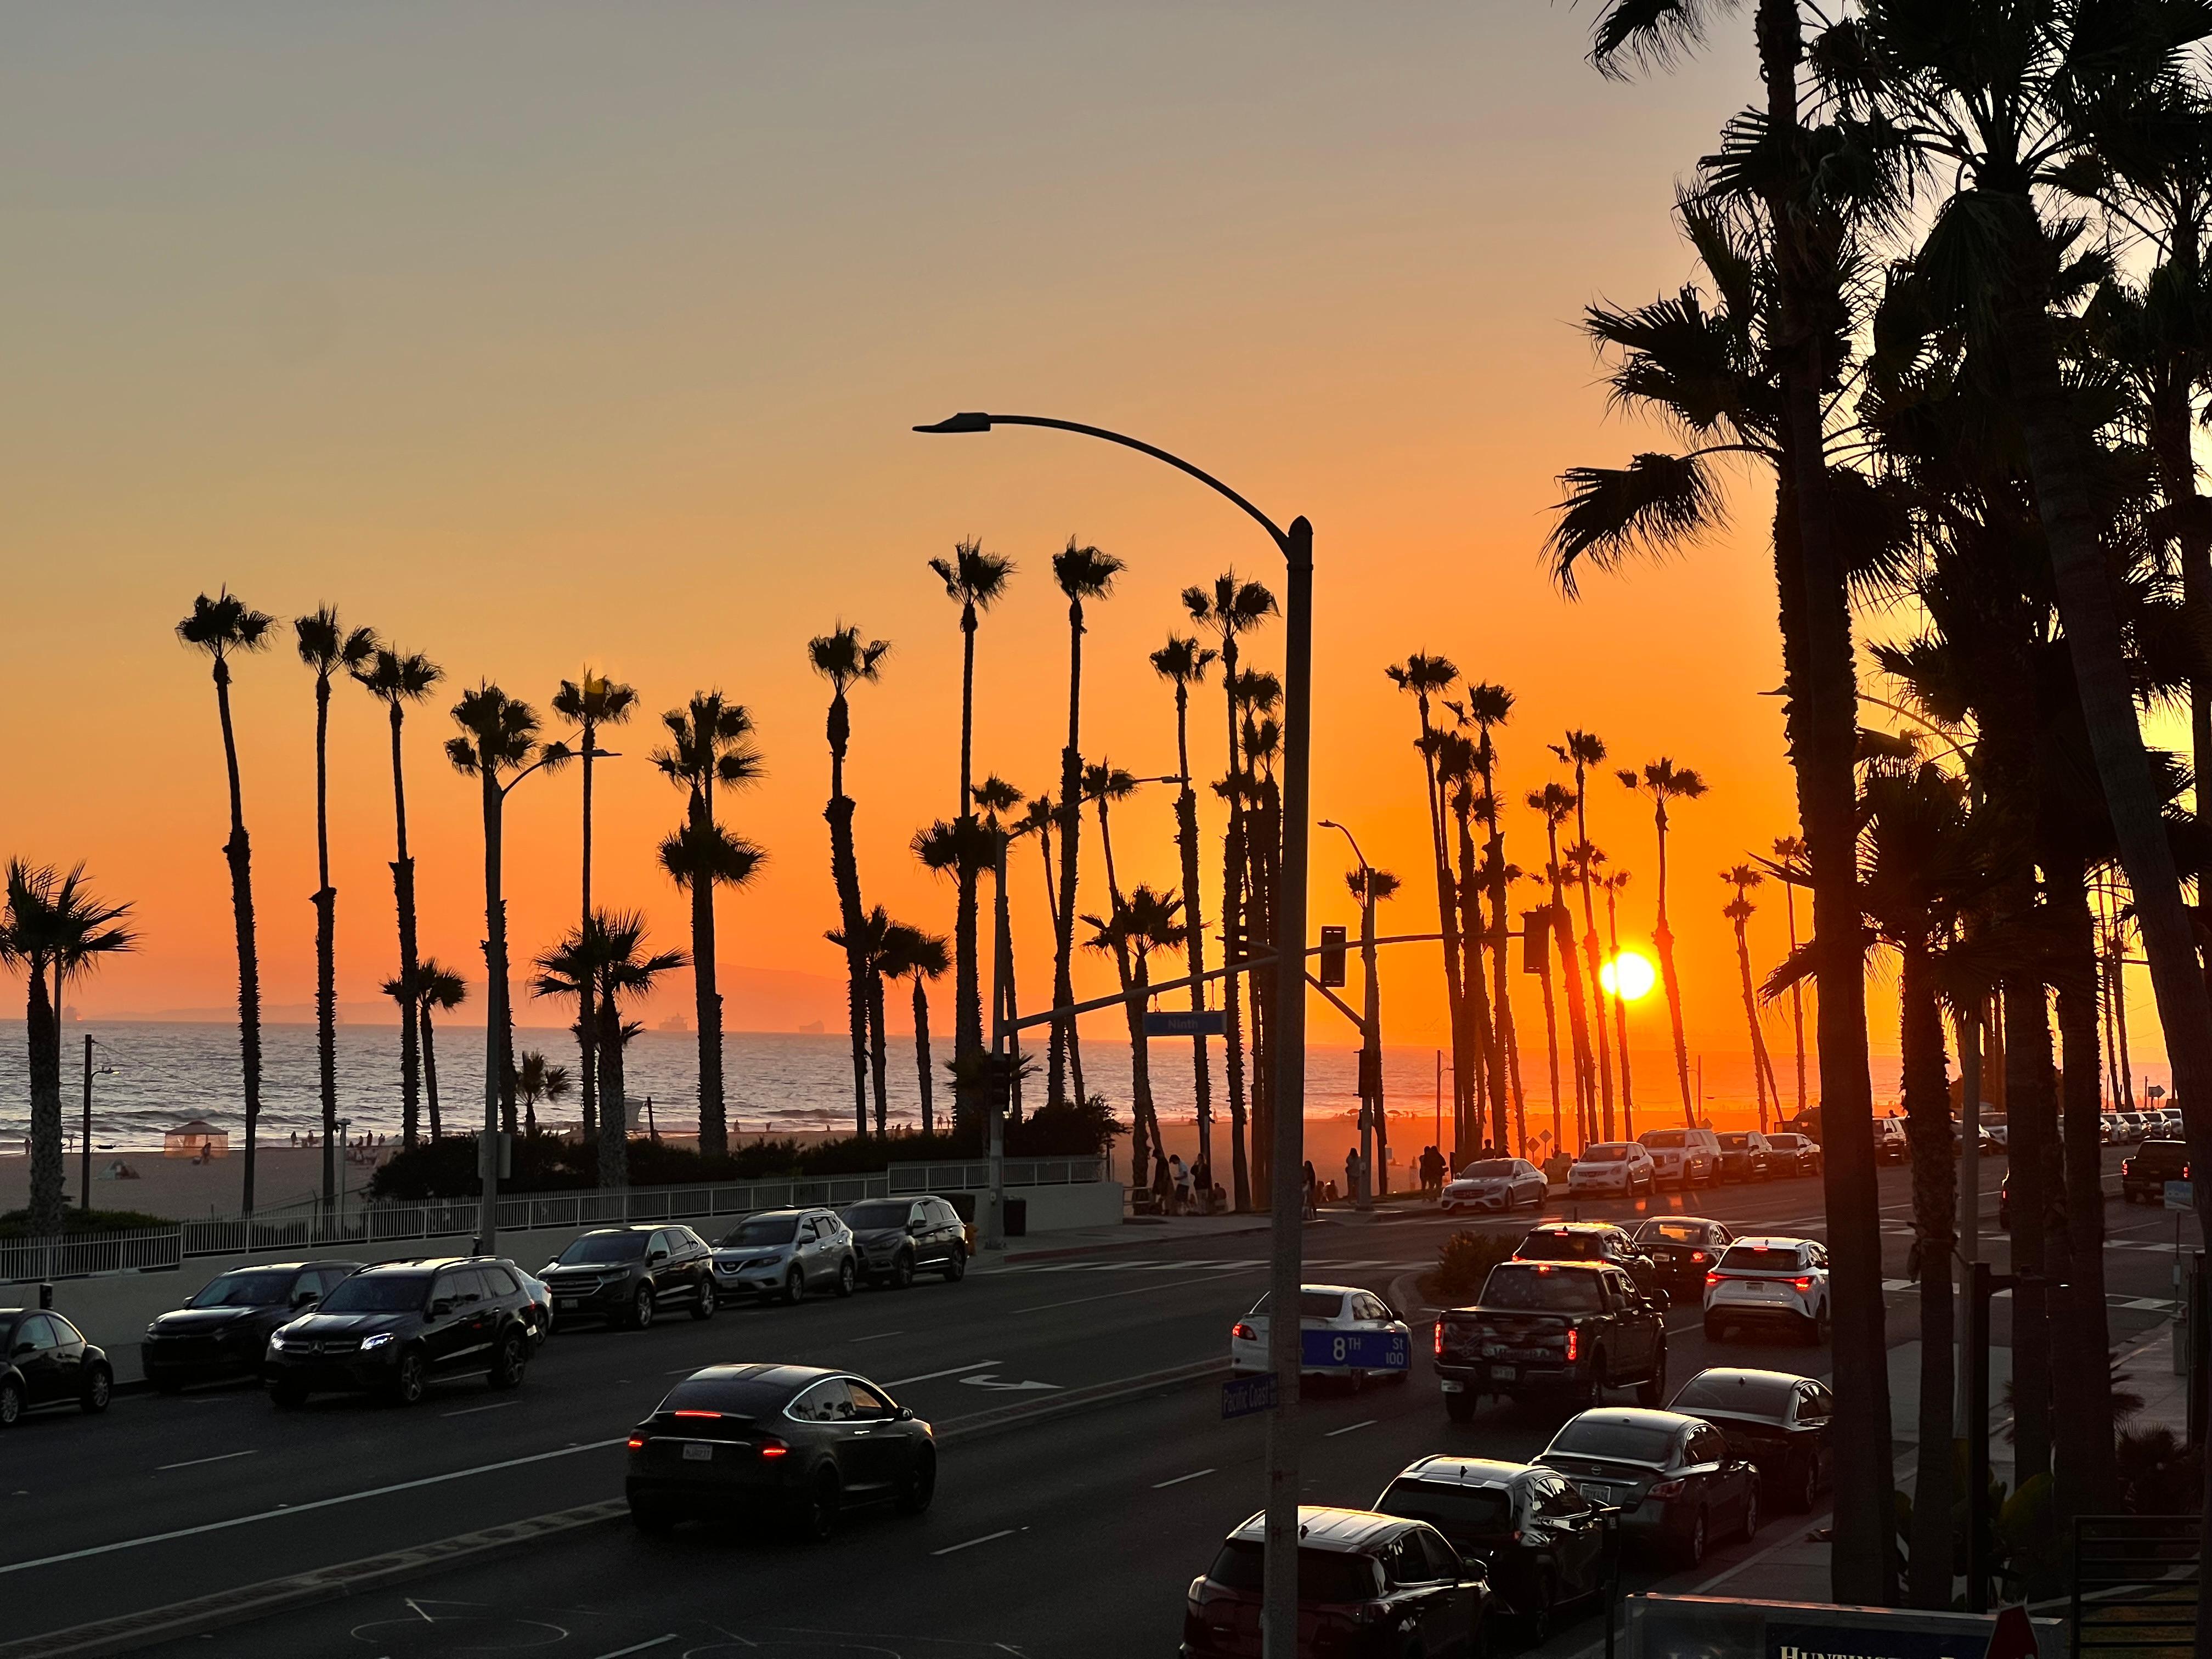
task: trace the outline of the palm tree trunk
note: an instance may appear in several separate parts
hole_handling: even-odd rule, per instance
[[[925,978],[918,972],[913,975],[913,1013],[922,1133],[927,1136],[935,1133],[933,1107],[933,1079],[931,1067],[929,1014]]]
[[[2049,1267],[2048,1224],[2057,1200],[2049,1182],[2057,1158],[2050,1026],[2044,986],[2032,976],[2008,977],[2005,988],[2006,1066],[2008,1073],[2011,1260],[2014,1273],[2022,1276],[2013,1297],[2016,1488],[2051,1468],[2053,1354],[2044,1278]]]
[[[1790,983],[1796,1082],[1796,1114],[1802,1119],[1808,1106],[1808,1079],[1804,1034],[1803,981],[1802,976]],[[1793,959],[1800,948],[1795,915],[1795,884],[1784,882],[1784,896],[1790,952]]]
[[[1179,680],[1176,686],[1176,725],[1179,770],[1184,781],[1178,792],[1176,808],[1177,843],[1188,934],[1185,950],[1191,982],[1188,999],[1194,1013],[1206,1009],[1205,969],[1205,940],[1201,901],[1199,826],[1188,738],[1188,684]],[[1197,1162],[1211,1170],[1212,1103],[1206,1041],[1203,1034],[1193,1037],[1194,1093],[1198,1141]]]
[[[2056,1441],[2057,1494],[2061,1516],[2115,1513],[2120,1495],[2114,1461],[2114,1417],[2108,1355],[2111,1336],[2105,1284],[2100,1085],[2097,1057],[2097,971],[2094,921],[2087,902],[2083,867],[2045,863],[2047,890],[2073,936],[2067,948],[2072,968],[2056,994],[2063,1085],[2064,1234],[2069,1250],[2059,1312],[2060,1341],[2070,1362],[2056,1368],[2059,1394]]]
[[[2115,1026],[2115,1043],[2125,1110],[2136,1110],[2136,1098],[2133,1090],[2125,1000],[2124,948],[2116,937],[2112,952],[2111,994]]]
[[[1083,611],[1079,601],[1071,600],[1068,614],[1071,637],[1067,741],[1063,750],[1059,806],[1060,840],[1053,1005],[1058,1010],[1073,1005],[1072,963],[1078,883],[1082,763],[1079,733]],[[1052,1045],[1048,1071],[1048,1097],[1049,1104],[1064,1105],[1068,1067],[1076,1040],[1074,1018],[1059,1015],[1052,1024]]]
[[[27,1008],[27,1045],[31,1087],[31,1157],[28,1231],[32,1237],[58,1237],[64,1232],[66,1209],[59,1026],[56,1005],[46,988],[44,957],[33,956],[28,965]]]
[[[1610,1038],[1607,1017],[1607,994],[1604,991],[1601,975],[1601,951],[1595,927],[1589,866],[1585,862],[1582,872],[1581,884],[1585,927],[1582,945],[1590,995],[1595,1004],[1596,1062],[1602,1113],[1602,1136],[1607,1142],[1614,1139],[1615,1124]],[[1578,827],[1578,835],[1587,848],[1587,836]],[[1580,816],[1578,788],[1578,820]]]
[[[1492,960],[1493,1013],[1505,1059],[1511,1094],[1517,1153],[1526,1158],[1528,1140],[1525,1093],[1521,1073],[1516,1030],[1510,994],[1510,938],[1503,836],[1493,827],[1487,840],[1485,856],[1491,907],[1490,936]]]
[[[503,896],[503,799],[495,767],[486,764],[480,767],[484,838],[486,913],[486,1042],[485,1106],[480,1156],[489,1160],[495,1155],[489,1142],[501,1128],[502,1079],[511,1067],[507,1007],[508,983],[506,911]]]
[[[1668,919],[1668,819],[1663,796],[1656,804],[1658,873],[1654,946],[1659,959],[1663,989],[1668,1005],[1680,1093],[1686,1127],[1696,1127],[1695,1105],[1693,1102],[1682,1008],[1682,993],[1674,957],[1674,940]]]
[[[699,1149],[703,1157],[720,1158],[727,1155],[727,1133],[723,1061],[722,1000],[719,993],[714,874],[703,857],[691,876],[693,961],[699,1078]],[[703,793],[695,792],[691,807],[694,822],[703,831],[712,830],[711,816]],[[702,835],[702,853],[708,842]]]
[[[1910,1535],[1910,1604],[1919,1608],[1948,1609],[1952,1595],[1954,1443],[1952,1255],[1954,1239],[1955,1181],[1942,1013],[1926,946],[1916,942],[1905,948],[1901,989],[1902,1071],[1912,1170],[1912,1194],[1917,1243],[1921,1344],[1916,1481]]]
[[[1166,1159],[1151,1085],[1148,1045],[1144,1029],[1144,1010],[1148,1005],[1148,964],[1141,950],[1135,955],[1131,980],[1135,995],[1124,1002],[1132,1046],[1132,1078],[1133,1117],[1139,1135],[1149,1133],[1153,1164],[1153,1182],[1155,1186],[1165,1170]],[[1139,1159],[1135,1149],[1140,1143],[1133,1138],[1132,1176],[1136,1179]]]
[[[843,793],[842,775],[846,747],[849,738],[849,714],[842,690],[832,699],[827,720],[827,734],[831,757],[831,789],[824,816],[830,826],[833,879],[838,896],[847,961],[848,1013],[857,1135],[864,1140],[867,1134],[867,977],[862,936],[865,924],[853,830],[855,804]]]
[[[316,913],[316,1001],[319,1085],[322,1121],[322,1202],[326,1212],[335,1206],[337,1177],[337,1114],[335,1043],[335,891],[330,878],[327,790],[328,771],[327,742],[331,685],[327,674],[318,675],[316,688],[316,828],[319,888],[312,901]]]
[[[1485,932],[1481,913],[1482,893],[1472,834],[1472,798],[1463,792],[1455,805],[1458,845],[1459,868],[1455,892],[1460,909],[1458,922],[1463,950],[1462,981],[1467,1021],[1471,1027],[1482,1093],[1474,1097],[1475,1119],[1481,1122],[1486,1094],[1491,1129],[1485,1139],[1503,1152],[1509,1143],[1509,1109],[1504,1057],[1482,960]]]
[[[1252,1204],[1248,1152],[1248,1121],[1242,1002],[1237,973],[1224,974],[1224,1067],[1231,1117],[1232,1202],[1237,1213],[1249,1212]],[[1223,929],[1224,964],[1232,964],[1243,959],[1246,949],[1241,880],[1243,857],[1242,808],[1231,792],[1229,823],[1224,837]],[[1234,775],[1234,755],[1231,751],[1231,778]]]
[[[396,697],[390,705],[390,714],[396,830],[396,856],[390,867],[393,875],[400,957],[400,981],[410,992],[401,1001],[402,1135],[404,1147],[416,1146],[420,1133],[421,1054],[417,1000],[413,994],[419,963],[413,862],[408,846],[402,745],[403,710]]]
[[[973,689],[976,629],[975,609],[971,602],[963,608],[963,651],[962,695],[959,824],[963,832],[956,866],[957,894],[955,938],[956,1061],[954,1075],[956,1121],[981,1121],[981,1091],[975,1085],[984,1046],[980,967],[978,884],[980,871],[967,852],[973,831],[972,777]]]
[[[242,1213],[250,1218],[255,1208],[255,1169],[262,1074],[258,971],[250,866],[250,846],[243,817],[242,793],[229,695],[230,674],[227,661],[218,659],[213,669],[227,769],[230,811],[230,836],[225,849],[231,879],[235,941],[239,963],[239,999],[244,1124],[242,1154]]]
[[[1435,738],[1427,696],[1425,692],[1416,697],[1421,729],[1420,748],[1428,799],[1432,844],[1432,868],[1436,886],[1444,969],[1449,1032],[1450,1036],[1454,1089],[1454,1168],[1459,1167],[1461,1150],[1471,1152],[1472,1063],[1464,1012],[1464,990],[1461,975],[1462,951],[1455,915],[1457,905],[1450,866],[1444,806],[1433,752]]]
[[[879,1139],[887,1136],[887,1044],[885,1032],[885,1003],[884,975],[872,969],[869,976],[869,1008],[871,1035],[871,1056],[876,1133]]]
[[[1747,1018],[1753,1072],[1759,1125],[1762,1133],[1768,1128],[1768,1104],[1765,1072],[1760,1060],[1762,1039],[1756,1004],[1748,951],[1746,922],[1739,916],[1734,925],[1740,973],[1741,992]]]
[[[1594,1088],[1590,1071],[1588,1021],[1581,968],[1577,959],[1571,915],[1565,903],[1555,903],[1549,910],[1566,991],[1571,1041],[1577,1072],[1580,1077],[1578,1137],[1584,1146],[1601,1138],[1595,1114]]]
[[[628,1115],[623,1047],[618,1006],[613,994],[603,985],[595,998],[595,1012],[599,1024],[595,1054],[599,1077],[599,1187],[604,1190],[628,1186]]]
[[[433,1143],[441,1139],[442,1129],[434,1050],[434,1030],[433,1013],[426,1002],[418,1006],[422,1040],[422,1048],[430,1137]]]
[[[597,1021],[594,986],[587,975],[579,991],[579,1014],[576,1030],[580,1048],[580,1076],[583,1129],[587,1139],[597,1132],[598,1070],[596,1064]],[[580,927],[588,925],[592,918],[592,835],[594,793],[595,722],[587,716],[581,722],[581,834]]]

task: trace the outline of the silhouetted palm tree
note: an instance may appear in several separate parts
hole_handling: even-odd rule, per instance
[[[1157,893],[1141,884],[1125,897],[1118,899],[1109,919],[1086,914],[1082,919],[1094,929],[1086,948],[1113,954],[1118,963],[1128,962],[1124,1006],[1132,1044],[1133,1145],[1132,1182],[1146,1180],[1144,1167],[1148,1145],[1154,1168],[1150,1180],[1156,1182],[1166,1163],[1151,1085],[1144,1020],[1149,983],[1149,957],[1155,951],[1181,948],[1188,930],[1176,920],[1181,906],[1177,895]]]
[[[1454,1085],[1454,1167],[1457,1167],[1460,1150],[1472,1151],[1473,1049],[1467,1027],[1456,889],[1451,872],[1444,795],[1437,765],[1437,733],[1432,704],[1458,680],[1458,668],[1445,657],[1414,652],[1404,663],[1385,668],[1387,678],[1416,700],[1420,730],[1415,745],[1423,761],[1440,930],[1443,954],[1448,1020],[1451,1042]]]
[[[583,980],[593,981],[595,1013],[599,1027],[594,1051],[600,1072],[599,1186],[605,1188],[627,1185],[628,1114],[624,1081],[623,1050],[639,1026],[623,1024],[619,1013],[623,1001],[647,995],[660,975],[685,964],[682,951],[649,952],[643,918],[636,912],[609,912],[602,908],[537,960],[538,973],[532,988],[538,995],[577,999]]]
[[[595,673],[587,666],[580,682],[562,679],[549,704],[555,714],[578,726],[574,746],[581,760],[580,897],[579,926],[592,914],[594,763],[602,754],[596,740],[600,726],[626,723],[635,710],[638,696],[634,688]],[[596,1017],[591,1001],[594,993],[588,980],[580,994],[576,1032],[580,1045],[584,1131],[587,1138],[595,1132],[597,1117]]]
[[[844,766],[850,738],[849,691],[854,684],[875,682],[891,646],[885,641],[861,641],[859,628],[839,623],[831,633],[813,638],[808,645],[809,665],[833,687],[825,726],[831,762],[830,792],[824,815],[830,829],[833,879],[839,899],[842,937],[854,942],[846,947],[849,1022],[857,1133],[867,1134],[867,1030],[868,975],[860,942],[864,917],[853,827],[855,804],[844,792]]]
[[[1482,933],[1481,891],[1473,829],[1480,805],[1478,786],[1482,760],[1477,744],[1462,731],[1437,731],[1433,744],[1433,763],[1456,849],[1457,867],[1453,884],[1461,955],[1461,981],[1463,1017],[1471,1084],[1472,1121],[1483,1144],[1505,1145],[1508,1104],[1503,1053],[1498,1041],[1480,947]],[[1465,721],[1461,706],[1447,702],[1447,706]]]
[[[551,1103],[566,1097],[573,1087],[572,1075],[565,1066],[550,1065],[542,1051],[525,1050],[520,1054],[515,1085],[523,1106],[526,1134],[534,1136],[538,1132],[534,1107],[541,1098]]]
[[[909,846],[920,862],[934,874],[952,878],[972,892],[976,873],[994,862],[997,848],[992,834],[971,814],[957,820],[938,819],[914,836]],[[976,1116],[984,1103],[981,1089],[959,1086],[970,1073],[980,1076],[982,1050],[979,1048],[974,1056],[963,1061],[956,1052],[951,1071],[956,1085],[954,1120],[956,1127],[965,1128]],[[873,1049],[879,1055],[884,1045],[879,1035]]]
[[[698,1035],[700,1152],[718,1158],[728,1148],[722,1059],[722,1007],[718,982],[714,888],[743,886],[752,879],[766,855],[761,849],[719,823],[714,816],[714,792],[748,787],[763,774],[750,712],[742,705],[726,702],[719,691],[694,692],[687,708],[669,710],[661,717],[671,743],[652,752],[653,763],[668,781],[686,793],[686,821],[661,842],[659,851],[664,869],[690,897],[695,1001]]]
[[[1799,945],[1795,912],[1796,887],[1808,876],[1803,839],[1796,836],[1783,836],[1772,841],[1773,853],[1783,880],[1790,956],[1796,957]],[[1797,1115],[1802,1119],[1808,1108],[1807,1073],[1802,980],[1790,985]]]
[[[1080,745],[1081,656],[1085,603],[1106,599],[1124,562],[1095,547],[1081,545],[1071,536],[1066,549],[1052,556],[1054,580],[1068,600],[1070,640],[1068,730],[1061,757],[1059,886],[1055,946],[1054,1004],[1055,1010],[1073,1005],[1072,963],[1077,899],[1083,757]],[[1068,1061],[1078,1043],[1077,1021],[1071,1016],[1054,1017],[1048,1066],[1048,1102],[1055,1106],[1066,1104]]]
[[[1596,1112],[1597,1094],[1583,978],[1565,896],[1567,868],[1561,859],[1558,830],[1573,811],[1573,792],[1553,781],[1526,797],[1528,806],[1540,814],[1546,824],[1548,855],[1546,872],[1552,890],[1547,919],[1567,994],[1571,1055],[1576,1084],[1578,1144],[1588,1144],[1600,1139]]]
[[[1657,842],[1656,921],[1653,937],[1669,1014],[1679,1087],[1686,1125],[1696,1127],[1696,1114],[1692,1098],[1682,1008],[1682,998],[1668,915],[1668,875],[1667,836],[1670,823],[1668,802],[1679,799],[1695,799],[1707,793],[1703,778],[1692,769],[1675,767],[1670,757],[1662,757],[1637,771],[1622,768],[1615,775],[1624,787],[1644,795],[1653,802]]]
[[[1028,818],[1011,823],[1006,816],[1024,805],[1023,794],[1015,786],[994,774],[975,787],[974,803],[983,809],[985,837],[994,872],[994,1006],[987,1042],[995,1044],[998,1023],[1006,1021],[1017,1061],[1019,1054],[1018,1032],[1010,1024],[1019,1017],[1011,922],[1010,896],[1005,887],[1005,859],[1012,839]],[[1013,1120],[1019,1120],[1021,1103],[1020,1066],[1016,1064],[1009,1109]]]
[[[1631,881],[1631,872],[1623,867],[1597,878],[1597,884],[1605,893],[1610,957],[1614,965],[1615,983],[1612,994],[1620,1068],[1624,1139],[1633,1139],[1637,1137],[1633,1113],[1632,1079],[1626,1011],[1626,1000],[1620,987],[1621,947],[1618,923],[1618,896]],[[1604,856],[1601,848],[1589,849],[1601,861]]]
[[[1588,980],[1596,1006],[1596,1063],[1601,1103],[1603,1138],[1613,1139],[1614,1120],[1609,1035],[1605,1013],[1605,995],[1601,981],[1601,954],[1595,916],[1592,872],[1586,866],[1579,871],[1584,921],[1583,948]],[[1574,799],[1577,842],[1588,846],[1587,788],[1589,768],[1602,763],[1607,755],[1603,741],[1593,733],[1571,728],[1563,744],[1549,745],[1557,757],[1574,767]]]
[[[322,1152],[322,1202],[326,1210],[335,1206],[337,1183],[337,1109],[336,1071],[335,890],[330,876],[328,795],[328,724],[332,682],[337,673],[358,673],[377,649],[376,635],[368,628],[345,629],[334,606],[325,605],[294,622],[299,659],[315,674],[316,827],[319,887],[313,901],[316,913],[316,1004]]]
[[[64,1230],[66,1202],[61,1092],[60,1006],[47,990],[48,973],[64,991],[68,981],[92,969],[106,957],[134,949],[139,936],[125,925],[132,906],[101,903],[86,889],[82,864],[65,874],[15,858],[6,867],[4,914],[0,914],[0,964],[24,970],[27,979],[26,1034],[31,1098],[28,1232],[32,1237],[58,1237]]]
[[[231,659],[265,648],[274,617],[247,608],[224,588],[216,599],[198,595],[191,614],[175,628],[180,641],[210,657],[216,695],[228,787],[230,833],[225,849],[231,880],[235,942],[239,964],[239,997],[244,1122],[241,1164],[241,1212],[250,1217],[255,1206],[255,1158],[261,1099],[262,1066],[258,956],[250,866],[250,849],[244,817],[237,748],[230,705]]]
[[[1516,1031],[1510,998],[1509,888],[1519,872],[1505,860],[1500,781],[1501,761],[1495,738],[1496,729],[1509,720],[1516,700],[1510,690],[1493,683],[1469,683],[1454,709],[1477,730],[1474,763],[1482,785],[1475,814],[1486,828],[1480,884],[1491,906],[1486,942],[1491,954],[1491,1016],[1495,1033],[1495,1048],[1502,1053],[1522,1149],[1526,1153],[1525,1099],[1521,1079]],[[1481,971],[1479,951],[1468,950],[1470,973]],[[1502,1132],[1498,1144],[1505,1145]]]
[[[945,974],[950,965],[948,941],[910,925],[895,922],[885,932],[881,966],[886,978],[908,977],[912,981],[912,1003],[922,1133],[935,1133],[927,981]]]
[[[432,1140],[441,1139],[442,1131],[440,1096],[435,1060],[434,1016],[457,1008],[466,1000],[467,982],[460,974],[445,967],[434,957],[425,957],[417,969],[411,1002],[420,1025],[426,1097]],[[393,981],[385,987],[387,994],[395,994]]]
[[[401,733],[407,704],[424,700],[442,673],[427,657],[379,648],[367,664],[353,671],[356,680],[387,706],[391,734],[396,848],[392,865],[399,946],[399,972],[394,983],[410,984],[416,979],[419,959],[413,860],[409,849]],[[403,1110],[402,1146],[412,1147],[420,1138],[421,1040],[416,1000],[410,994],[400,998]]]
[[[1209,666],[1217,659],[1217,652],[1202,647],[1197,639],[1169,634],[1167,643],[1150,655],[1154,672],[1174,685],[1179,773],[1182,779],[1176,799],[1176,811],[1186,931],[1186,955],[1190,975],[1189,1001],[1194,1013],[1206,1008],[1204,935],[1197,802],[1188,745],[1188,708],[1191,686],[1203,683]],[[1212,1101],[1206,1036],[1200,1035],[1193,1038],[1194,1091],[1198,1134],[1198,1163],[1211,1170]]]
[[[1721,874],[1722,880],[1734,888],[1734,897],[1723,907],[1723,915],[1734,925],[1740,974],[1753,1057],[1759,1127],[1763,1133],[1769,1127],[1769,1092],[1771,1073],[1756,1000],[1747,939],[1747,922],[1757,908],[1747,897],[1750,890],[1761,884],[1764,876],[1756,866],[1748,863],[1734,866]]]
[[[864,975],[872,1064],[876,1133],[880,1137],[887,1133],[887,1038],[885,1028],[884,986],[887,945],[894,924],[883,907],[878,904],[868,912],[857,935],[836,928],[824,933],[825,939],[846,951],[849,960],[857,955]]]

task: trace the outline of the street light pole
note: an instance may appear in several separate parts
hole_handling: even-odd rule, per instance
[[[1303,515],[1284,530],[1245,497],[1190,463],[1148,443],[1101,428],[1054,418],[968,411],[915,430],[932,434],[981,434],[999,425],[1031,426],[1074,433],[1136,450],[1191,476],[1236,504],[1267,531],[1286,564],[1282,872],[1279,903],[1278,948],[1288,947],[1290,968],[1276,969],[1274,1105],[1272,1144],[1269,1363],[1276,1379],[1277,1405],[1268,1419],[1262,1621],[1263,1659],[1295,1659],[1297,1648],[1297,1545],[1298,1480],[1297,1428],[1303,1332],[1297,1314],[1302,1269],[1305,985],[1302,965],[1306,935],[1310,805],[1313,561],[1313,528]]]
[[[1387,1193],[1387,1139],[1382,1110],[1379,1036],[1379,994],[1375,933],[1374,873],[1349,828],[1334,820],[1320,820],[1320,824],[1346,835],[1361,872],[1362,917],[1361,951],[1364,977],[1361,1060],[1359,1072],[1361,1170],[1356,1195],[1357,1206],[1363,1211],[1371,1208],[1373,1196],[1378,1190]],[[1377,1186],[1378,1166],[1383,1172]]]

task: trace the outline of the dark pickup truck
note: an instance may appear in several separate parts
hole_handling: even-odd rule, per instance
[[[2121,1165],[2124,1196],[2129,1203],[2162,1203],[2165,1183],[2190,1179],[2189,1154],[2186,1141],[2163,1139],[2144,1139]]]
[[[1608,1388],[1634,1385],[1639,1405],[1657,1407],[1665,1396],[1667,1356],[1664,1313],[1669,1301],[1664,1291],[1641,1291],[1624,1270],[1609,1263],[1516,1261],[1492,1268],[1476,1305],[1443,1310],[1436,1326],[1435,1358],[1449,1416],[1455,1423],[1471,1420],[1479,1395],[1504,1395],[1522,1404],[1539,1397],[1574,1411],[1596,1407]]]

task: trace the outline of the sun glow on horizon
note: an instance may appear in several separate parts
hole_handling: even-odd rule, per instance
[[[1604,992],[1628,1001],[1640,1000],[1650,994],[1656,984],[1656,972],[1651,962],[1638,953],[1625,951],[1601,966],[1599,976]]]

